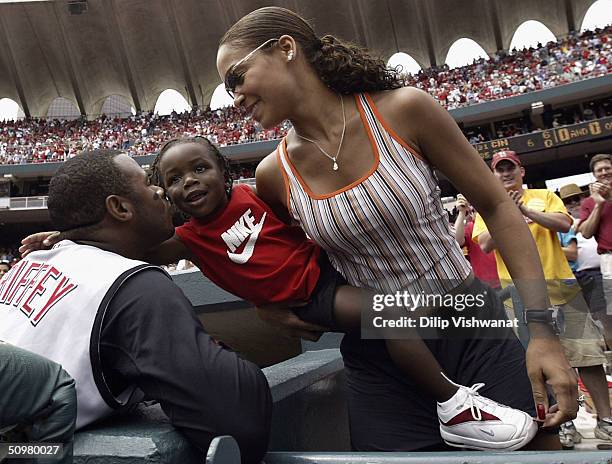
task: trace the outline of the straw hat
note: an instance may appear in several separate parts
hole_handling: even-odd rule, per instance
[[[583,191],[576,184],[572,183],[572,184],[565,185],[561,187],[559,191],[560,197],[563,201],[564,200],[570,197],[583,194]]]

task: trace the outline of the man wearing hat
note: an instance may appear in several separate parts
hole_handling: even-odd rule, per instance
[[[579,232],[575,232],[575,226],[579,223],[580,205],[586,194],[575,184],[570,184],[560,187],[559,194],[568,211],[574,218],[574,225],[568,233],[559,233],[560,241],[571,268],[581,288],[594,320],[598,321],[603,331],[605,341],[610,347],[612,330],[612,318],[606,315],[606,301],[604,295],[602,277],[600,270],[600,256],[597,252],[597,241],[592,237],[587,239]],[[594,381],[603,376],[597,371],[602,369],[599,365],[581,369],[581,377],[594,377],[591,382],[594,386],[588,388],[599,416],[604,417],[610,410],[607,383]],[[580,435],[571,422],[561,425],[561,439],[563,445],[580,442]],[[606,425],[606,419],[599,421],[594,431],[597,438],[608,440],[612,439],[610,427]]]
[[[561,327],[561,318],[557,319],[561,342],[570,365],[578,369],[588,389],[601,390],[601,386],[605,384],[607,389],[605,374],[601,366],[605,363],[601,336],[588,314],[588,308],[560,244],[557,232],[567,233],[573,224],[573,220],[560,198],[549,190],[523,188],[524,169],[516,153],[512,151],[503,151],[493,154],[491,168],[519,209],[528,225],[539,252],[551,302],[559,308],[565,319],[565,328]],[[472,236],[486,253],[497,248],[481,217],[477,215]],[[500,254],[495,252],[499,277],[503,287],[512,283],[511,277]],[[519,325],[524,322],[519,298],[513,299],[515,313],[519,321]],[[602,430],[612,434],[612,423],[600,422]],[[601,402],[601,418],[607,418],[611,409],[605,409],[605,403]]]
[[[600,319],[596,316],[601,312],[605,314],[606,304],[603,291],[602,276],[600,270],[600,257],[597,252],[597,242],[593,237],[586,239],[581,233],[576,230],[576,226],[579,222],[580,204],[586,195],[577,184],[569,184],[561,187],[559,191],[559,195],[567,209],[574,219],[574,223],[571,230],[567,233],[559,233],[559,237],[570,266],[576,277],[592,314],[595,319]]]
[[[494,174],[517,205],[529,227],[539,252],[545,277],[549,282],[549,287],[555,282],[575,279],[559,243],[557,232],[568,232],[573,222],[561,200],[551,191],[544,189],[523,189],[523,180],[525,171],[516,153],[508,150],[495,153],[492,159],[491,166]],[[494,243],[481,217],[477,216],[472,237],[479,243],[484,252],[488,252],[496,248]],[[511,277],[500,255],[496,252],[498,271],[501,282],[511,283]],[[553,304],[565,303],[567,300],[561,298],[559,288],[549,288]]]

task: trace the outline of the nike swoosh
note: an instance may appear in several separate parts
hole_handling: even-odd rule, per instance
[[[480,429],[480,431],[492,437],[494,437],[494,432],[491,430],[488,431],[484,429]]]
[[[267,213],[265,211],[260,221],[255,227],[250,236],[242,252],[240,253],[232,253],[229,251],[227,251],[228,256],[231,261],[238,264],[245,264],[251,257],[254,251],[256,241],[257,241],[259,234],[263,227],[263,226]]]

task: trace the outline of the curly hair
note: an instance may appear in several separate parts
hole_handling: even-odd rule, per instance
[[[269,40],[285,35],[291,36],[300,45],[302,52],[321,80],[331,89],[337,93],[347,95],[356,93],[396,89],[406,85],[405,79],[400,73],[398,68],[388,68],[382,59],[374,56],[364,48],[352,43],[343,41],[331,35],[326,35],[321,38],[317,36],[309,23],[293,11],[279,7],[264,7],[250,13],[240,19],[221,38],[219,46],[226,44],[248,48],[254,48]]]
[[[119,195],[130,197],[132,193],[131,180],[119,167],[115,162],[115,157],[124,153],[123,151],[102,149],[84,152],[64,163],[50,181],[48,201],[48,209],[53,226],[61,232],[73,229],[91,228],[101,222],[106,213],[106,198],[111,195]]]
[[[181,144],[195,143],[204,146],[207,151],[213,156],[220,170],[222,171],[224,178],[225,191],[228,198],[230,198],[233,184],[233,180],[231,174],[229,160],[223,156],[217,147],[205,137],[196,136],[194,137],[176,138],[165,143],[156,157],[150,169],[149,180],[151,184],[160,186],[166,188],[160,168],[161,161],[165,153],[171,148]]]

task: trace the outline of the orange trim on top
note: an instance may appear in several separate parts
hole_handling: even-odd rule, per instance
[[[424,156],[417,151],[401,138],[394,130],[386,121],[379,112],[370,95],[366,93],[364,95],[376,117],[381,124],[388,133],[394,139],[410,152],[414,156],[424,162],[428,163]]]
[[[290,213],[290,185],[289,180],[281,159],[281,151],[280,147],[284,142],[286,137],[283,137],[281,143],[277,146],[276,150],[277,154],[277,162],[281,171],[285,186],[286,196],[286,203],[287,201],[286,208]]]
[[[360,178],[340,189],[326,194],[319,195],[314,193],[303,179],[291,161],[287,150],[286,137],[282,140],[282,142],[285,155],[285,159],[289,165],[292,172],[294,174],[304,190],[312,199],[319,200],[327,199],[342,193],[353,188],[361,183],[373,174],[376,170],[379,164],[380,156],[375,141],[368,124],[363,110],[358,99],[358,95],[355,95],[358,110],[359,110],[362,122],[364,125],[372,147],[374,155],[374,161],[370,169]]]

